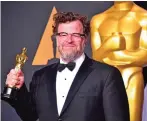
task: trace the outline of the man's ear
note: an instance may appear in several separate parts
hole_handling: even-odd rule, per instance
[[[52,41],[56,41],[56,39],[55,35],[52,35],[51,37]]]
[[[84,39],[85,39],[85,46],[88,42],[88,36],[86,35]]]
[[[58,42],[57,41],[57,37],[54,35],[52,35],[51,38],[54,43]]]
[[[56,36],[54,35],[51,36],[51,37],[53,45],[53,54],[55,59],[56,57],[56,52],[57,54],[56,50],[57,44],[56,40]]]

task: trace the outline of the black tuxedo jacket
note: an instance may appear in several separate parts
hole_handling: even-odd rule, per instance
[[[55,63],[35,72],[30,85],[30,89],[29,93],[24,85],[19,91],[17,101],[10,101],[9,103],[14,107],[16,111],[23,121],[36,121],[39,117],[39,121],[129,121],[129,110],[127,97],[126,92],[122,78],[120,72],[115,68],[111,66],[101,63],[95,61],[91,59],[86,56],[86,57],[77,74],[73,82],[69,91],[64,105],[60,115],[59,116],[57,111],[56,94],[56,81],[57,67],[59,63]]]

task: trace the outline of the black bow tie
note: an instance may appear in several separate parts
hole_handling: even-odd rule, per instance
[[[74,62],[70,62],[67,64],[59,64],[58,67],[58,71],[60,72],[66,68],[67,67],[71,72],[75,67],[76,63]]]

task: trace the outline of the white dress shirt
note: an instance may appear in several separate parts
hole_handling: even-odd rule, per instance
[[[74,61],[76,64],[76,65],[73,71],[71,71],[67,68],[66,67],[63,71],[59,72],[59,71],[57,72],[56,81],[56,90],[57,102],[58,114],[60,115],[62,109],[68,93],[72,83],[79,69],[85,58],[85,54],[83,53],[81,56]],[[64,62],[60,57],[60,63],[62,63],[66,64],[68,63]]]

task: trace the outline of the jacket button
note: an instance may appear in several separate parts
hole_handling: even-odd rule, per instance
[[[58,121],[62,121],[61,117],[60,119],[59,117]]]

